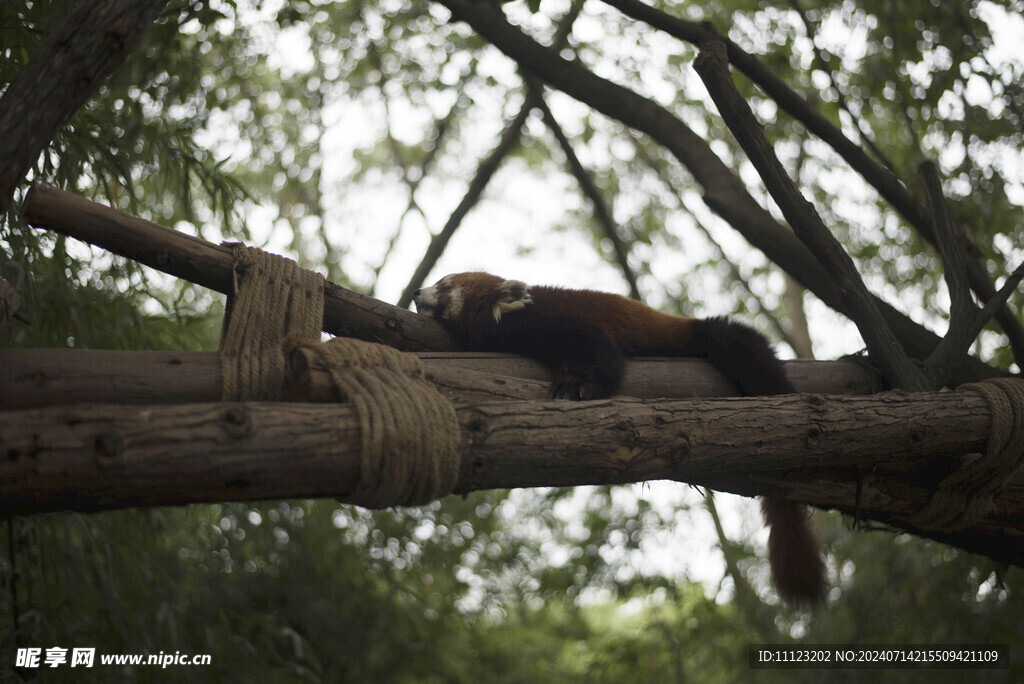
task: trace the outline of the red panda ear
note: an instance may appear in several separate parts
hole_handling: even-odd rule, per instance
[[[532,302],[532,298],[528,292],[528,287],[524,282],[516,280],[502,280],[498,286],[497,291],[492,303],[492,313],[495,323],[499,323],[503,314],[519,310]]]

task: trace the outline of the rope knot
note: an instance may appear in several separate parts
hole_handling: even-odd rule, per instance
[[[360,480],[357,490],[343,500],[368,508],[422,505],[451,493],[458,481],[461,447],[460,427],[453,405],[426,379],[420,359],[386,346],[348,338],[335,338],[323,343],[290,338],[285,342],[290,349],[305,348],[329,371],[337,399],[350,403],[358,416],[362,443]]]
[[[284,394],[285,352],[304,347],[329,369],[337,400],[351,403],[361,426],[361,475],[357,490],[345,500],[369,508],[423,505],[451,492],[458,480],[461,449],[461,431],[454,408],[426,379],[419,359],[382,345],[342,337],[319,343],[323,312],[324,278],[318,274],[300,268],[294,261],[237,243],[226,243],[234,253],[234,290],[228,300],[220,346],[223,400],[281,400]]]
[[[996,509],[995,498],[1005,485],[1008,479],[1019,467],[1024,456],[1024,380],[1017,378],[995,378],[989,380],[960,386],[957,391],[971,391],[981,395],[989,406],[992,421],[985,454],[964,466],[941,482],[929,502],[911,521],[923,529],[955,531],[969,527]]]

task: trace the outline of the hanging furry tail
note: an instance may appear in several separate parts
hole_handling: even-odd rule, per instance
[[[821,602],[824,598],[826,586],[826,573],[815,536],[811,528],[809,516],[804,506],[792,502],[762,497],[761,503],[764,519],[770,530],[768,545],[768,554],[773,584],[783,600],[792,606],[809,607]]]
[[[794,393],[794,389],[767,338],[748,326],[725,318],[715,317],[694,320],[691,336],[684,348],[684,354],[707,358],[726,378],[732,381],[741,395],[760,396]],[[783,500],[762,498],[761,503],[765,522],[770,527],[769,556],[773,584],[783,600],[791,605],[808,607],[823,600],[826,590],[826,576],[824,564],[804,506]]]

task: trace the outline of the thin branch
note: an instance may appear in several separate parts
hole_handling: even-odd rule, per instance
[[[1002,286],[984,306],[979,309],[972,306],[973,316],[968,318],[968,322],[956,336],[952,335],[952,320],[951,331],[940,346],[926,364],[936,381],[945,384],[950,376],[950,368],[962,356],[988,323],[1005,304],[1024,278],[1024,263],[1021,263],[1006,279]]]
[[[724,264],[727,269],[730,281],[738,286],[746,296],[754,301],[759,312],[765,316],[778,338],[783,340],[795,350],[796,346],[779,319],[767,305],[758,293],[754,292],[734,261],[728,256],[714,237],[711,231],[693,212],[688,210],[679,198],[682,192],[669,176],[665,163],[651,155],[645,146],[634,140],[634,147],[641,160],[650,168],[669,194],[676,198],[678,208],[688,211],[696,229],[703,234],[714,253],[713,257],[716,264]]]
[[[843,91],[840,87],[834,71],[830,68],[821,48],[817,44],[814,27],[807,14],[800,0],[790,0],[791,5],[801,20],[808,38],[810,39],[813,58],[819,69],[828,76],[833,92],[841,109],[846,112],[857,131],[858,136],[861,141],[889,171],[895,175],[895,166],[875,143],[862,124],[861,118],[854,113]]]
[[[832,147],[888,201],[915,226],[920,223],[928,227],[919,206],[905,191],[893,174],[870,158],[862,148],[848,138],[804,98],[794,91],[780,78],[754,56],[720,34],[711,24],[686,21],[660,11],[638,0],[603,0],[633,19],[641,21],[678,39],[698,46],[712,40],[725,42],[730,63],[764,90],[783,110],[802,123],[813,133]]]
[[[803,359],[815,359],[814,346],[810,334],[803,296],[805,289],[793,278],[785,273],[785,290],[783,296],[789,325],[786,329],[784,338],[793,349],[797,357]]]
[[[373,270],[373,279],[368,292],[369,296],[374,296],[379,275],[386,264],[400,236],[407,217],[414,211],[426,220],[425,214],[416,199],[415,194],[420,184],[427,176],[440,151],[458,113],[467,108],[470,102],[463,89],[467,80],[475,73],[478,62],[474,61],[460,79],[461,88],[454,104],[444,116],[436,121],[432,147],[427,153],[419,169],[418,178],[411,178],[407,172],[403,172],[403,180],[407,185],[409,193],[407,205],[397,222],[397,228],[390,238],[380,262]]]
[[[944,277],[946,281],[951,301],[951,331],[961,322],[966,321],[975,308],[966,277],[966,261],[953,227],[952,220],[945,202],[941,182],[936,164],[930,160],[919,165],[919,173],[925,190],[939,250],[944,266]]]
[[[406,308],[412,303],[412,293],[422,285],[466,215],[479,200],[486,186],[505,158],[519,141],[522,127],[531,110],[537,105],[538,100],[534,93],[527,90],[524,104],[512,122],[506,126],[498,144],[489,156],[481,162],[462,200],[439,233],[433,237],[424,256],[402,294],[397,305],[401,308]],[[578,17],[585,0],[575,0],[558,24],[552,40],[552,49],[559,50],[568,39],[573,24]]]
[[[977,318],[968,334],[971,340],[977,337],[981,330],[1005,304],[1024,278],[1024,261],[1006,278],[1003,285],[993,296],[978,312]]]
[[[928,161],[919,165],[919,173],[927,196],[929,209],[935,224],[934,228],[944,265],[944,273],[951,301],[950,322],[947,335],[925,363],[940,387],[948,381],[950,368],[966,353],[970,346],[993,316],[1006,302],[1024,275],[1024,264],[1020,265],[1006,280],[1003,285],[980,309],[974,304],[965,275],[965,258],[954,230],[952,219],[945,202],[938,170],[934,162]]]
[[[943,272],[950,298],[950,321],[946,336],[928,360],[928,364],[940,372],[952,364],[956,357],[966,352],[974,337],[965,337],[976,317],[977,308],[974,304],[967,281],[965,259],[956,237],[949,212],[945,202],[937,167],[934,162],[926,161],[920,165],[918,171],[924,187],[943,266]]]
[[[813,250],[838,280],[839,291],[873,358],[893,385],[911,391],[922,391],[930,389],[920,369],[912,363],[886,322],[856,269],[854,262],[824,224],[812,205],[804,198],[788,176],[748,105],[735,87],[727,58],[727,47],[721,41],[713,41],[702,46],[694,65],[726,123],[759,173],[769,192],[800,239]]]
[[[762,638],[769,639],[778,634],[765,612],[765,607],[740,569],[737,559],[737,546],[726,534],[717,510],[713,489],[704,488],[702,492],[705,508],[711,517],[721,551],[725,562],[727,575],[732,578],[737,602],[746,611],[749,620]]]
[[[569,168],[584,194],[590,201],[593,207],[594,217],[605,236],[611,242],[618,265],[629,286],[631,295],[636,300],[642,299],[638,286],[636,274],[628,262],[628,249],[619,234],[617,226],[605,201],[590,172],[584,168],[562,128],[544,100],[542,87],[534,78],[527,78],[526,82],[532,93],[547,126],[556,139],[565,156]]]
[[[793,348],[798,358],[815,359],[814,351],[804,304],[803,294],[805,290],[791,275],[785,274],[785,288],[783,298],[788,323],[786,339]],[[803,186],[803,175],[808,157],[807,135],[806,131],[799,135],[799,146],[792,177],[799,188]]]
[[[481,161],[462,199],[450,216],[444,227],[432,239],[421,261],[399,299],[397,306],[406,309],[412,301],[413,292],[421,287],[442,254],[464,218],[480,199],[487,185],[503,161],[520,140],[522,127],[536,103],[532,95],[528,92],[526,98],[519,111],[505,128],[496,146],[488,156]]]

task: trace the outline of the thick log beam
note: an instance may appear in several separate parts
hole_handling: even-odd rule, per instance
[[[464,448],[458,492],[495,488],[620,483],[664,479],[698,482],[732,473],[780,473],[796,469],[839,473],[852,469],[891,466],[912,473],[914,466],[980,451],[987,442],[990,417],[986,403],[972,392],[912,394],[886,393],[864,397],[810,395],[665,401],[613,400],[586,402],[532,401],[485,402],[459,408]],[[0,412],[0,510],[15,512],[72,509],[82,510],[223,500],[345,495],[358,480],[358,432],[351,408],[344,404],[252,403],[129,406],[99,404]],[[883,502],[890,512],[914,512],[916,503],[894,499]]]
[[[971,392],[909,394],[897,392],[861,397],[804,395],[668,401],[612,400],[589,402],[514,401],[484,402],[458,408],[464,450],[456,494],[494,488],[630,483],[658,479],[676,480],[743,495],[768,495],[841,510],[862,520],[878,520],[1009,563],[1024,566],[1024,538],[1015,529],[1024,512],[1024,485],[1012,480],[996,496],[996,510],[966,530],[953,533],[917,529],[908,522],[930,499],[937,474],[950,472],[965,455],[985,449],[991,420],[985,400]],[[345,404],[261,403],[208,403],[172,405],[84,405],[0,412],[0,512],[11,514],[71,510],[87,512],[127,507],[299,497],[345,497],[359,481],[359,431],[353,411]]]
[[[85,402],[102,403],[173,403],[218,401],[221,396],[220,371],[217,352],[188,352],[51,349],[1,349],[0,354],[0,410],[23,409]],[[481,353],[419,352],[429,378],[450,397],[475,401],[497,398],[546,399],[550,373],[538,362],[511,355]],[[622,395],[646,399],[735,396],[736,392],[705,360],[653,358],[632,360],[627,366]],[[799,392],[830,394],[863,395],[882,390],[879,380],[864,365],[851,361],[786,361],[787,374]],[[290,360],[289,399],[307,401],[334,400],[326,370],[310,366],[309,360],[301,355]]]
[[[911,462],[959,456],[983,449],[990,421],[986,403],[974,393],[886,393],[867,397],[805,395],[650,402],[636,400],[488,402],[460,408],[465,450],[459,492],[490,488],[615,483],[659,479],[683,480],[732,472],[875,467],[887,462],[907,470]],[[335,495],[350,491],[359,474],[346,461],[358,462],[356,424],[348,405],[253,402],[141,406],[85,405],[0,413],[0,446],[5,457],[0,464],[0,509],[35,505],[61,508],[61,493],[93,501],[95,508],[224,499]],[[293,484],[283,474],[296,469],[310,470]]]
[[[22,217],[32,226],[51,230],[84,241],[174,276],[225,294],[231,293],[233,285],[233,263],[230,249],[130,215],[66,192],[35,183],[26,195],[22,208]],[[441,323],[326,281],[325,285],[323,330],[332,334],[380,342],[405,351],[439,350],[458,350],[457,344]]]

